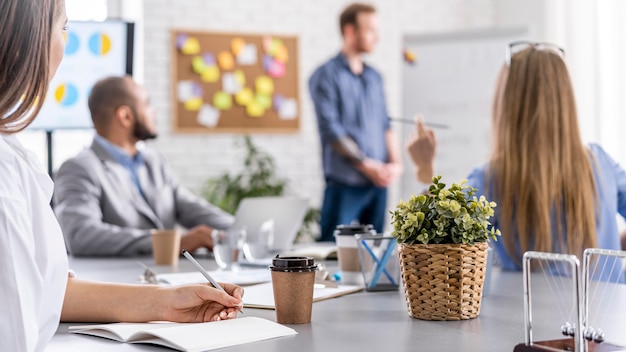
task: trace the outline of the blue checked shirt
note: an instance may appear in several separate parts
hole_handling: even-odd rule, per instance
[[[362,174],[347,160],[335,152],[331,147],[332,142],[344,136],[349,136],[356,142],[363,154],[367,157],[384,162],[388,162],[388,153],[385,134],[390,127],[383,88],[383,82],[379,72],[366,64],[362,73],[358,76],[352,72],[344,55],[340,53],[320,67],[314,72],[309,81],[309,88],[316,112],[322,148],[322,157],[324,173],[327,182],[356,186],[364,186],[373,185],[370,180]]]

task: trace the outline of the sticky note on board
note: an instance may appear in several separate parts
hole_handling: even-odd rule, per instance
[[[214,83],[218,81],[220,77],[220,73],[219,69],[216,65],[212,65],[212,66],[207,67],[204,71],[201,76],[202,81],[208,83]]]
[[[275,60],[272,60],[267,70],[267,74],[271,77],[275,78],[279,78],[284,77],[286,69],[285,68],[285,64]]]
[[[238,37],[231,40],[231,50],[235,56],[238,56],[246,45],[245,41],[241,38]]]
[[[176,36],[176,46],[178,50],[182,50],[182,49],[188,38],[189,37],[185,34],[181,33]]]
[[[222,90],[227,93],[231,94],[235,94],[239,92],[242,88],[242,86],[237,80],[234,74],[229,72],[223,74],[222,79]]]
[[[216,64],[215,57],[212,53],[207,52],[203,54],[202,53],[202,57],[206,66],[211,66]]]
[[[218,124],[220,115],[220,111],[208,104],[203,104],[198,114],[197,121],[200,124],[209,127],[214,127]]]
[[[213,99],[213,106],[219,110],[227,110],[231,108],[232,106],[232,99],[231,95],[222,91],[219,91],[214,94]]]
[[[203,102],[202,98],[198,97],[199,98],[193,98],[184,102],[184,107],[186,110],[193,111],[199,111],[202,106]]]
[[[246,106],[253,100],[254,96],[254,95],[251,89],[247,87],[244,87],[243,89],[238,92],[235,96],[235,100],[237,104],[244,106]]]
[[[190,37],[185,41],[181,49],[181,52],[186,55],[196,55],[200,53],[200,46],[199,42],[196,38]]]
[[[251,101],[246,107],[246,111],[247,115],[251,117],[258,118],[262,117],[265,112],[265,110],[254,101]]]
[[[257,93],[262,94],[270,95],[273,93],[274,89],[274,85],[273,81],[270,77],[266,76],[260,76],[256,78],[255,83],[255,88]]]
[[[240,53],[236,56],[237,58],[237,63],[241,65],[255,65],[257,62],[257,48],[255,44],[246,44],[242,49]]]
[[[196,73],[200,75],[202,75],[205,70],[207,67],[204,60],[201,56],[194,56],[191,63],[192,66],[192,70]]]
[[[217,59],[219,67],[223,70],[225,70],[229,71],[233,69],[234,65],[234,61],[233,57],[231,53],[227,51],[223,51],[218,54],[218,59]]]
[[[278,114],[281,119],[286,120],[292,120],[296,118],[298,113],[298,110],[297,103],[295,99],[285,99],[282,103],[278,111],[279,114]]]
[[[242,70],[238,69],[239,70],[235,70],[233,73],[237,82],[242,86],[244,86],[246,83],[246,79],[245,74]]]
[[[281,45],[275,50],[274,57],[275,60],[284,64],[288,61],[288,51],[286,46],[285,45]]]
[[[282,94],[275,94],[273,97],[273,105],[274,107],[278,112],[281,107],[283,102],[284,102],[285,98]]]
[[[270,67],[274,60],[270,55],[263,55],[262,62],[263,69],[267,71]]]
[[[177,97],[179,102],[184,102],[193,98],[197,97],[194,91],[194,86],[195,82],[191,81],[179,81],[177,84]]]
[[[264,36],[262,39],[263,50],[267,53],[271,50],[272,44],[272,37],[268,36]]]
[[[270,95],[257,93],[255,96],[255,101],[260,107],[264,109],[268,109],[271,108],[272,104],[272,99]]]
[[[272,38],[270,49],[269,48],[268,52],[270,55],[275,56],[277,51],[279,47],[283,45],[282,40],[276,38]]]

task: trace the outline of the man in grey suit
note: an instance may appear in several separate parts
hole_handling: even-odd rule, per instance
[[[228,228],[234,221],[233,217],[193,194],[179,184],[161,156],[148,148],[138,149],[137,142],[157,137],[153,110],[144,87],[137,85],[130,77],[111,77],[100,81],[94,86],[89,98],[89,109],[97,133],[91,146],[63,164],[57,172],[55,180],[55,210],[71,254],[79,256],[125,256],[151,253],[151,230],[156,229],[172,229],[178,224],[190,229],[181,236],[181,248],[193,251],[201,247],[212,248],[211,232],[213,228],[222,229]]]

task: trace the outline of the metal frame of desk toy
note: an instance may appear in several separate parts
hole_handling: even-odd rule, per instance
[[[587,291],[589,286],[589,265],[592,255],[602,255],[626,258],[626,252],[622,251],[589,248],[584,251],[582,273],[580,271],[580,263],[577,256],[552,253],[532,252],[526,252],[523,257],[523,264],[525,325],[525,343],[516,345],[513,352],[558,351],[597,352],[626,351],[626,348],[604,342],[586,341],[582,332],[584,328],[575,328],[574,337],[570,338],[533,342],[532,337],[531,291],[530,286],[531,260],[549,260],[565,262],[571,265],[575,287],[573,294],[576,304],[577,327],[586,327],[588,320],[589,296]],[[581,275],[585,277],[581,281]]]

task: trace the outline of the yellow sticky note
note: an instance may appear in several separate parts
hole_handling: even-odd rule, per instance
[[[195,38],[188,38],[183,45],[181,49],[182,53],[186,55],[196,55],[200,53],[200,46],[199,41]]]
[[[246,113],[251,117],[259,118],[262,117],[265,112],[265,110],[259,105],[256,102],[252,101],[246,107]]]
[[[268,109],[271,108],[272,103],[272,99],[270,95],[257,93],[255,97],[255,101],[260,107],[264,109]]]
[[[198,56],[195,56],[192,60],[192,68],[194,72],[200,75],[202,75],[207,67],[202,57]]]
[[[282,40],[276,38],[272,38],[270,49],[268,52],[270,55],[274,56],[279,47],[283,46]]]
[[[235,70],[233,74],[237,83],[239,83],[239,85],[244,86],[246,82],[246,78],[244,73],[242,70],[238,69],[239,70]]]
[[[270,95],[272,94],[274,90],[274,86],[273,82],[271,78],[267,76],[260,76],[256,78],[255,83],[256,92],[259,94],[263,94]]]
[[[202,98],[200,97],[196,98],[190,99],[184,102],[184,106],[186,110],[193,111],[199,111],[203,104]]]
[[[211,65],[213,66],[206,67],[204,71],[202,72],[201,77],[202,81],[208,83],[214,83],[218,81],[220,77],[220,73],[219,68],[215,65]]]
[[[214,94],[213,99],[213,106],[219,110],[227,110],[231,108],[232,106],[232,99],[231,95],[222,91],[219,91]]]
[[[245,46],[245,41],[241,38],[233,38],[231,42],[231,49],[234,55],[237,56],[239,55]]]
[[[219,67],[223,70],[232,70],[234,66],[234,59],[231,53],[227,51],[223,51],[218,54],[218,61]]]
[[[253,93],[251,89],[247,87],[246,87],[241,90],[235,95],[235,100],[237,104],[244,106],[248,105],[253,99]]]
[[[274,54],[274,59],[284,64],[285,63],[287,62],[288,58],[288,51],[286,47],[287,46],[281,45],[276,50]]]

